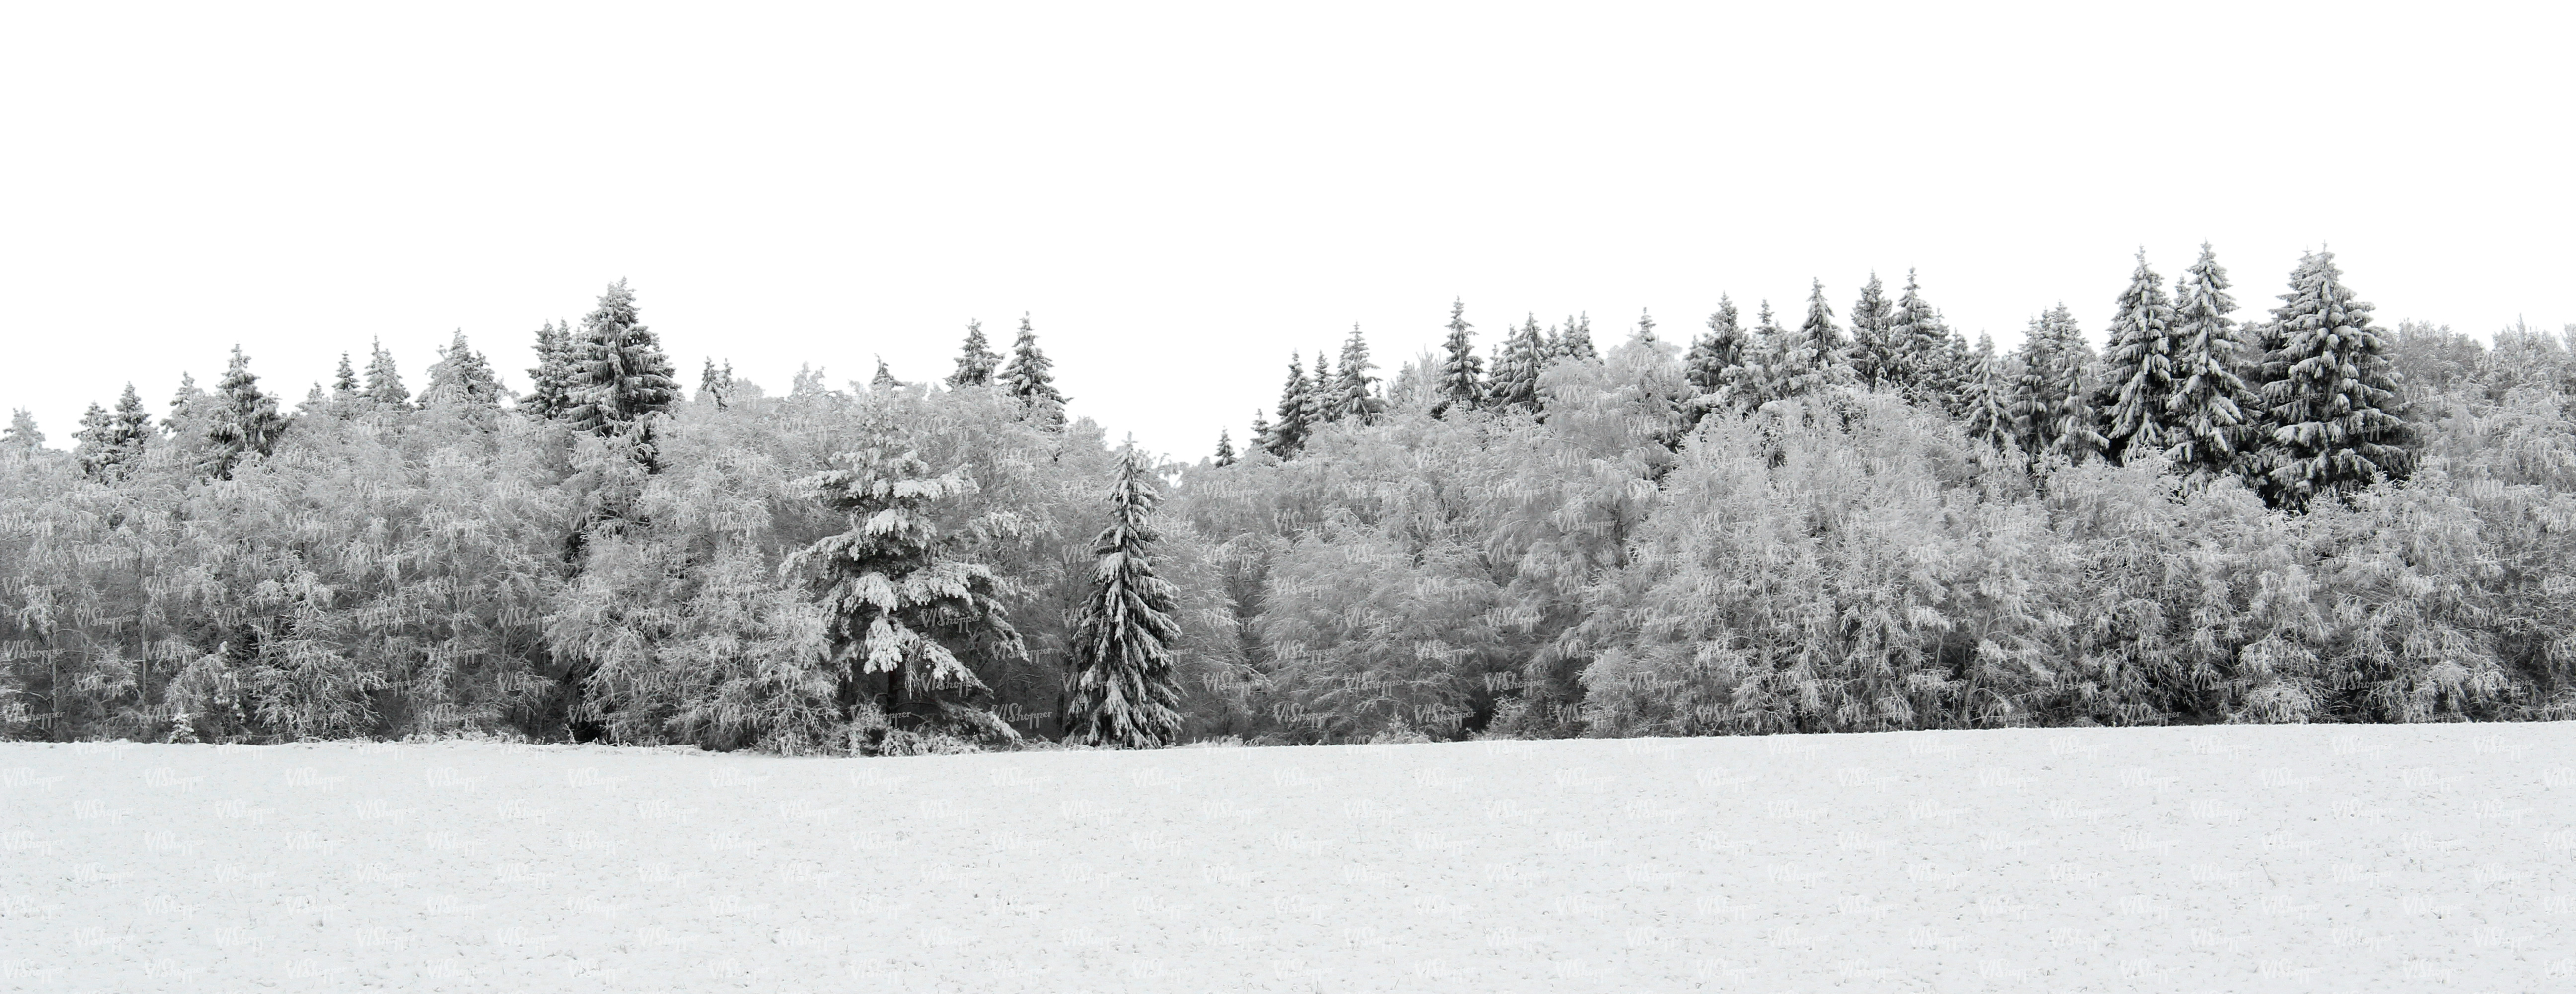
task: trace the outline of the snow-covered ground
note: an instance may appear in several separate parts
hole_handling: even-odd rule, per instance
[[[2055,730],[1004,755],[844,760],[471,743],[244,747],[103,744],[0,746],[0,989],[42,991],[638,990],[1359,991],[2576,990],[2576,724]]]

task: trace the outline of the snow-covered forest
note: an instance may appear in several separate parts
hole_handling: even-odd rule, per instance
[[[1492,318],[1455,303],[1444,352],[1375,358],[1360,333],[1293,358],[1277,405],[1206,458],[1156,459],[1064,409],[1089,384],[1058,382],[1027,318],[1007,343],[972,325],[952,371],[891,371],[835,388],[816,370],[768,391],[707,358],[693,376],[662,348],[623,282],[583,319],[538,330],[526,393],[504,388],[499,356],[457,334],[415,392],[381,347],[296,401],[262,383],[238,348],[212,386],[185,381],[157,412],[135,387],[93,409],[63,448],[20,411],[0,456],[0,737],[240,742],[465,735],[815,753],[918,753],[1047,744],[1293,743],[2219,722],[2510,720],[2575,716],[2576,336],[2511,328],[2484,341],[2437,326],[2379,320],[2323,252],[2260,288],[2237,285],[2207,249],[2170,283],[2144,259],[2120,298],[2050,306],[2007,351],[1946,326],[1933,287],[1868,278],[1853,300],[1717,301],[1703,321]]]

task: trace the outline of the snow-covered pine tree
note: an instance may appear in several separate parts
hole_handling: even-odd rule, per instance
[[[898,389],[906,385],[891,373],[890,368],[881,356],[875,356],[876,366],[870,381],[870,390],[876,392]]]
[[[1851,345],[1837,324],[1826,300],[1820,279],[1814,279],[1806,313],[1799,331],[1799,345],[1808,353],[1807,364],[1818,369],[1829,369],[1849,366],[1851,359]]]
[[[360,382],[351,360],[350,354],[344,351],[340,357],[334,376],[332,390],[335,395],[341,397],[353,397],[361,390]]]
[[[1378,396],[1375,387],[1379,379],[1371,374],[1375,367],[1370,359],[1369,348],[1356,322],[1349,337],[1342,347],[1340,368],[1333,388],[1334,402],[1340,417],[1351,418],[1365,424],[1374,422],[1385,409],[1385,401]]]
[[[381,345],[380,339],[371,340],[371,359],[366,369],[363,393],[368,401],[381,408],[399,411],[411,408],[411,395],[403,382],[394,359]]]
[[[712,404],[722,411],[727,405],[719,380],[718,369],[711,356],[704,357],[700,382],[697,393],[693,398],[694,402]]]
[[[257,376],[249,371],[249,358],[235,345],[224,378],[220,381],[206,425],[207,456],[199,471],[213,479],[230,479],[233,470],[252,455],[267,456],[283,433],[287,424],[276,399],[257,387]]]
[[[2271,431],[2262,453],[2266,493],[2276,507],[2303,510],[2321,496],[2345,494],[2384,479],[2404,479],[2413,468],[2398,379],[2385,353],[2381,332],[2370,323],[2371,307],[2344,284],[2331,252],[2323,250],[2303,258],[2274,316],[2272,334],[2279,344],[2264,366],[2263,398]]]
[[[1319,349],[1302,394],[1305,422],[1310,434],[1327,424],[1339,420],[1341,409],[1339,399],[1333,392],[1334,375],[1327,355]]]
[[[2013,378],[2003,368],[2007,360],[1999,360],[1990,336],[1981,332],[1976,350],[1967,356],[1965,396],[1960,405],[1962,423],[1968,437],[1986,442],[1998,450],[2002,449],[2007,440],[2015,438],[2011,408],[2011,390]]]
[[[569,321],[560,326],[555,321],[547,321],[538,331],[534,349],[539,363],[528,370],[531,383],[530,392],[519,400],[519,409],[525,414],[542,420],[562,417],[576,404],[571,395],[576,376]]]
[[[31,454],[42,450],[45,439],[30,411],[24,408],[14,408],[10,424],[4,429],[0,429],[0,450],[14,451]],[[101,420],[105,422],[105,412],[92,403],[92,409],[97,410]]]
[[[802,572],[821,601],[826,642],[844,718],[861,718],[867,683],[878,673],[886,676],[883,710],[895,713],[928,709],[937,690],[985,686],[951,648],[954,643],[1000,657],[1025,658],[1025,649],[1001,599],[1002,583],[989,566],[965,557],[954,536],[942,534],[932,516],[938,505],[976,492],[975,481],[958,471],[934,476],[916,454],[871,447],[837,456],[841,467],[806,478],[803,484],[825,508],[844,515],[850,528],[796,552],[785,565],[790,573]]]
[[[1900,388],[1904,368],[1903,343],[1894,335],[1895,309],[1886,298],[1881,279],[1872,271],[1851,311],[1851,363],[1858,381],[1862,386],[1873,389]]]
[[[1149,521],[1159,498],[1141,458],[1131,445],[1121,457],[1111,500],[1110,524],[1097,537],[1093,550],[1098,557],[1089,594],[1077,612],[1068,652],[1066,740],[1084,745],[1150,749],[1175,744],[1181,733],[1180,693],[1168,648],[1182,633],[1173,616],[1178,611],[1178,591],[1157,575],[1148,557],[1160,536]]]
[[[1523,324],[1510,332],[1495,365],[1489,398],[1495,406],[1529,408],[1537,404],[1537,382],[1546,360],[1547,344],[1534,315],[1530,313]]]
[[[1652,317],[1649,309],[1641,309],[1641,314],[1637,325],[1630,338],[1631,343],[1652,344],[1658,341],[1655,329],[1657,324]]]
[[[1475,408],[1483,402],[1487,389],[1484,377],[1484,360],[1473,352],[1472,327],[1463,317],[1463,298],[1455,299],[1447,327],[1448,335],[1444,342],[1445,355],[1440,369],[1437,390],[1439,398],[1433,406],[1434,417],[1453,407]]]
[[[93,401],[85,411],[72,437],[75,443],[72,454],[85,475],[95,478],[106,476],[113,464],[114,423],[106,408]]]
[[[1002,357],[991,349],[978,319],[971,319],[952,373],[946,380],[947,387],[955,388],[990,385],[1002,363]]]
[[[2043,456],[2061,456],[2074,463],[2100,452],[2104,444],[2090,397],[2091,351],[2068,307],[2063,302],[2033,318],[2013,366],[2012,398],[2009,410],[2014,438],[2033,461]]]
[[[2238,327],[2229,316],[2237,306],[2227,291],[2231,284],[2208,243],[2203,242],[2199,259],[2177,280],[2175,334],[2181,346],[2174,362],[2177,384],[2168,402],[2166,418],[2174,428],[2169,454],[2179,469],[2200,476],[2243,473],[2250,440],[2248,422],[2259,407],[2258,398],[2239,372],[2248,364]]]
[[[1282,451],[1281,445],[1263,412],[1256,408],[1251,423],[1251,433],[1248,442],[1253,449],[1279,456]]]
[[[1745,361],[1748,344],[1744,330],[1740,327],[1738,310],[1728,295],[1722,294],[1719,306],[1707,320],[1708,330],[1695,338],[1684,359],[1685,377],[1702,394],[1719,394],[1730,384]]]
[[[472,349],[462,331],[457,329],[448,345],[438,350],[439,360],[430,367],[428,384],[419,397],[424,406],[436,404],[458,405],[478,411],[499,406],[504,390],[487,358]]]
[[[1940,407],[1956,415],[1963,410],[1965,384],[1985,375],[1982,364],[1971,364],[1965,341],[1922,296],[1915,271],[1909,267],[1906,284],[1897,301],[1888,307],[1886,337],[1892,344],[1895,386],[1914,404]]]
[[[2161,276],[2151,269],[2141,247],[2130,284],[2119,297],[2117,310],[2108,331],[2105,379],[2114,399],[2106,418],[2105,454],[2115,461],[2124,461],[2132,448],[2162,452],[2179,441],[2169,410],[2179,379],[2175,362],[2181,347],[2175,309],[2163,289]]]
[[[1233,465],[1238,459],[1238,454],[1230,438],[1230,430],[1221,428],[1220,437],[1214,456],[1214,465],[1221,467]]]
[[[1600,359],[1599,352],[1593,341],[1587,311],[1567,319],[1562,335],[1557,340],[1552,354],[1554,358],[1579,361]]]
[[[594,311],[585,317],[577,336],[567,344],[572,360],[567,392],[570,405],[561,415],[579,430],[602,436],[624,433],[653,414],[667,414],[681,397],[674,366],[659,345],[658,338],[641,320],[634,295],[622,278],[603,293]]]
[[[1054,385],[1051,362],[1038,347],[1029,315],[1023,313],[1011,355],[998,374],[1006,392],[1028,406],[1043,426],[1059,429],[1065,422],[1064,406],[1071,400]]]
[[[134,385],[130,382],[124,386],[113,412],[114,429],[111,448],[119,465],[129,465],[141,457],[153,432],[150,417]]]
[[[1270,426],[1262,441],[1262,447],[1278,458],[1286,459],[1300,451],[1312,427],[1308,419],[1309,405],[1308,401],[1309,381],[1304,369],[1302,356],[1292,351],[1288,372],[1275,412],[1278,420]]]

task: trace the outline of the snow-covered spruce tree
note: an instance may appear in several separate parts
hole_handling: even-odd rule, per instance
[[[411,408],[412,398],[400,375],[396,362],[389,352],[382,347],[380,339],[371,340],[371,358],[366,368],[362,393],[369,402],[381,408],[399,411]]]
[[[2071,313],[2063,303],[2033,318],[2013,364],[2009,413],[2013,437],[2034,464],[2042,457],[2055,456],[2077,463],[2101,451],[2103,442],[2089,396],[2088,374],[2092,356]]]
[[[2378,331],[2370,322],[2371,305],[2361,302],[2342,281],[2331,252],[2320,251],[2303,259],[2274,314],[2273,334],[2279,344],[2264,366],[2263,397],[2271,432],[2262,451],[2265,492],[2276,508],[2304,509],[2320,496],[2348,493],[2383,479],[2404,479],[2413,464],[2397,380]]]
[[[1851,344],[1835,321],[1834,316],[1826,300],[1821,280],[1816,278],[1813,283],[1806,313],[1799,331],[1799,345],[1809,353],[1808,364],[1820,369],[1849,366],[1851,361]]]
[[[112,415],[114,427],[110,449],[113,461],[121,465],[130,466],[142,457],[149,439],[154,435],[150,418],[133,384],[128,382],[120,395]]]
[[[1904,366],[1902,344],[1893,333],[1895,317],[1894,306],[1886,299],[1882,282],[1873,270],[1851,310],[1851,363],[1860,386],[1873,389],[1898,387]]]
[[[1938,311],[1922,297],[1915,271],[1909,268],[1905,285],[1898,299],[1888,309],[1886,337],[1892,344],[1894,385],[1912,403],[1937,406],[1957,416],[1962,412],[1967,383],[1984,373],[1981,366],[1971,365],[1965,341],[1943,320]]]
[[[2181,345],[2174,359],[2176,387],[2167,402],[2167,420],[2174,428],[2168,451],[2178,470],[2200,476],[2242,473],[2249,441],[2248,422],[2258,406],[2258,397],[2238,372],[2248,364],[2239,330],[2230,316],[2237,304],[2227,292],[2231,282],[2206,241],[2197,260],[2177,282],[2175,334]]]
[[[17,407],[13,412],[10,424],[4,429],[0,429],[0,451],[11,451],[30,454],[42,450],[45,438],[29,410]],[[90,409],[97,413],[101,422],[106,424],[106,414],[93,403]]]
[[[1214,454],[1214,466],[1231,466],[1238,461],[1238,454],[1231,440],[1229,429],[1221,428],[1219,441]]]
[[[1328,356],[1320,350],[1315,354],[1315,362],[1302,393],[1305,417],[1310,433],[1329,423],[1339,420],[1341,413],[1339,399],[1333,391],[1334,376]]]
[[[439,361],[430,366],[428,383],[419,398],[423,405],[453,405],[474,412],[497,408],[502,398],[503,388],[486,357],[470,348],[467,338],[459,328],[454,334],[449,345],[439,350]]]
[[[351,361],[350,354],[344,351],[340,357],[334,376],[332,390],[335,395],[341,397],[352,397],[359,393],[361,385]]]
[[[1275,412],[1278,420],[1267,427],[1256,442],[1265,450],[1282,459],[1289,458],[1301,449],[1310,430],[1307,396],[1309,385],[1301,356],[1293,352],[1288,371]]]
[[[88,407],[73,434],[75,459],[85,475],[95,478],[103,477],[111,464],[110,447],[114,429],[112,420],[106,408],[93,401]]]
[[[1719,306],[1707,320],[1707,331],[1695,338],[1684,358],[1685,377],[1691,385],[1703,394],[1719,394],[1730,384],[1746,356],[1748,342],[1739,322],[1738,309],[1727,295],[1722,294]]]
[[[1032,411],[1037,423],[1050,428],[1060,428],[1065,422],[1064,406],[1071,400],[1054,385],[1051,362],[1038,347],[1029,317],[1025,312],[1021,320],[1010,357],[998,373],[1007,393],[1018,399]]]
[[[1438,374],[1437,398],[1432,409],[1435,418],[1453,407],[1475,408],[1483,402],[1487,389],[1484,377],[1484,360],[1473,352],[1472,325],[1463,317],[1463,299],[1454,299],[1444,346],[1444,358]]]
[[[1554,358],[1579,361],[1586,360],[1598,360],[1600,355],[1593,341],[1587,312],[1567,319],[1562,334],[1556,340],[1551,353]]]
[[[1371,424],[1385,411],[1386,402],[1377,395],[1376,386],[1378,378],[1370,374],[1375,368],[1371,362],[1368,346],[1356,322],[1349,337],[1342,347],[1340,368],[1333,387],[1334,401],[1340,416]]]
[[[892,374],[888,365],[879,355],[876,359],[876,367],[870,381],[870,390],[881,391],[901,388],[906,385]]]
[[[1656,323],[1652,317],[1649,309],[1641,309],[1641,314],[1635,329],[1631,334],[1630,342],[1651,345],[1659,341],[1655,331]]]
[[[641,322],[634,295],[623,279],[608,287],[569,345],[572,362],[567,394],[571,404],[561,415],[579,430],[603,437],[628,433],[651,415],[668,413],[681,397],[674,367],[651,330]]]
[[[951,389],[973,386],[990,386],[1003,358],[991,350],[987,338],[980,325],[980,320],[969,320],[967,333],[955,362],[955,369],[945,382]]]
[[[1120,460],[1117,482],[1112,492],[1110,524],[1099,535],[1092,550],[1098,557],[1090,592],[1078,611],[1068,651],[1066,741],[1095,746],[1151,748],[1175,744],[1182,730],[1180,695],[1168,648],[1182,632],[1172,617],[1179,605],[1176,589],[1156,574],[1148,555],[1160,536],[1149,521],[1159,500],[1143,461],[1131,446]]]
[[[2151,269],[2141,247],[2131,282],[2120,296],[2108,333],[2105,378],[2112,400],[2104,432],[2106,456],[2124,463],[2132,450],[2163,452],[2181,440],[2172,420],[2172,400],[2181,379],[2176,362],[2183,347],[2176,311],[2163,289],[2161,276]]]
[[[251,455],[268,456],[288,425],[275,398],[257,387],[257,376],[248,370],[248,357],[236,345],[206,418],[205,457],[199,467],[201,474],[214,479],[229,479],[233,470]]]
[[[843,715],[863,734],[874,677],[884,674],[883,712],[910,713],[938,710],[935,694],[944,689],[978,689],[984,686],[951,647],[952,643],[1018,659],[1026,652],[1001,600],[1002,582],[986,564],[964,557],[956,536],[943,534],[931,515],[937,506],[975,493],[976,483],[960,471],[933,476],[918,455],[871,447],[839,455],[841,467],[806,478],[802,484],[829,510],[846,516],[848,531],[822,539],[790,556],[783,569],[804,575],[821,600],[830,665],[834,668]]]
[[[531,391],[518,401],[521,412],[542,421],[563,417],[575,404],[572,391],[576,376],[573,346],[568,322],[562,326],[549,320],[537,331],[534,349],[539,363],[529,370]]]
[[[1252,418],[1248,443],[1252,451],[1270,452],[1275,456],[1277,451],[1273,448],[1274,432],[1263,412],[1256,408]]]
[[[2018,360],[1997,358],[1991,336],[1981,333],[1977,349],[1967,357],[1971,372],[1967,380],[1959,416],[1967,436],[2001,450],[2008,440],[2015,440],[2011,410],[2013,377],[2005,372],[2005,363]]]
[[[1491,402],[1498,407],[1534,408],[1538,402],[1538,380],[1546,361],[1546,346],[1541,329],[1532,313],[1523,324],[1511,330],[1496,361],[1489,396]]]

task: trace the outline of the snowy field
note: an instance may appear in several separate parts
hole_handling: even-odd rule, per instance
[[[1372,991],[2576,990],[2576,724],[2116,729],[989,755],[846,760],[470,743],[248,747],[106,744],[0,746],[0,989],[39,991],[565,990]]]

